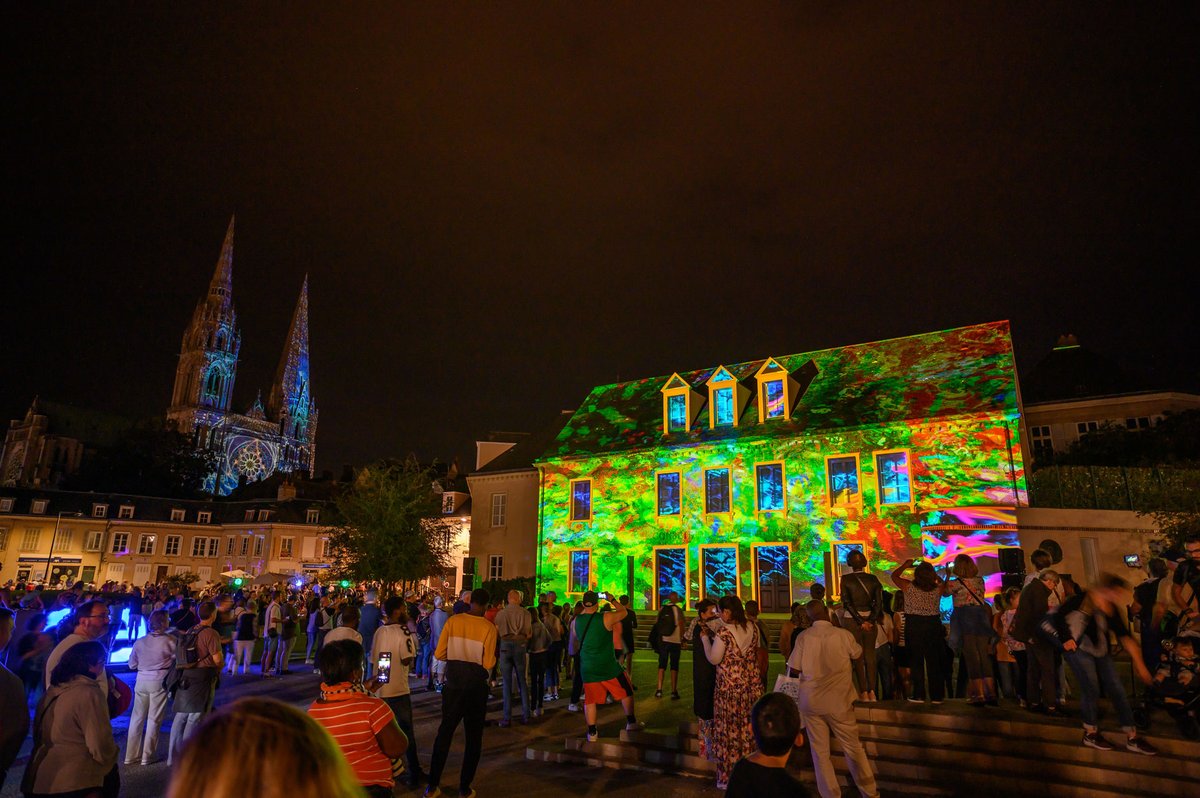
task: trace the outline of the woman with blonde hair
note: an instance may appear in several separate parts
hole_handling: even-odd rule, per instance
[[[241,795],[251,786],[258,798],[364,798],[365,794],[332,737],[319,723],[302,711],[276,700],[263,698],[243,698],[209,716],[187,743],[170,784],[167,798],[193,798],[206,795],[223,796]]]
[[[171,668],[176,662],[177,639],[168,633],[168,613],[164,610],[152,610],[148,617],[149,633],[134,642],[127,666],[137,672],[132,713],[128,731],[125,764],[132,765],[139,761],[143,765],[151,764],[156,756],[160,728],[166,711],[168,696],[163,684]]]

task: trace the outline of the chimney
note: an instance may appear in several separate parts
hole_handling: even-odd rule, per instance
[[[297,497],[297,489],[294,483],[289,480],[285,480],[279,484],[277,492],[277,500],[282,502],[292,500]]]

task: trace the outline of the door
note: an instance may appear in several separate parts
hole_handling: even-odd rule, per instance
[[[789,549],[787,545],[766,545],[756,547],[756,566],[759,604],[761,612],[790,612],[791,594]]]
[[[95,582],[96,566],[84,566],[81,572],[80,580],[87,584],[91,584]]]
[[[664,599],[672,593],[677,593],[683,601],[687,602],[687,550],[683,547],[655,547],[654,554],[655,584],[653,601],[655,610],[661,606]]]
[[[167,578],[169,565],[158,565],[156,568],[155,578],[154,580],[156,584],[161,584],[165,582]]]

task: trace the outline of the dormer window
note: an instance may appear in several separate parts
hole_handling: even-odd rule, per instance
[[[662,390],[663,398],[663,430],[667,434],[688,432],[700,409],[702,402],[698,395],[684,379],[677,374],[673,374]]]
[[[790,377],[788,372],[775,358],[768,358],[756,374],[758,386],[758,405],[760,421],[788,418],[790,414],[791,398],[797,385]]]
[[[710,414],[709,427],[737,426],[741,410],[748,400],[748,390],[738,382],[729,370],[722,366],[716,369],[708,381]]]

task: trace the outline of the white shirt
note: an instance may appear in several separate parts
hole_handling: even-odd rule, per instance
[[[372,654],[377,664],[379,655],[385,651],[391,653],[391,669],[388,683],[381,685],[377,693],[380,698],[391,698],[410,694],[408,675],[410,666],[403,663],[403,660],[415,657],[416,647],[413,637],[405,624],[388,624],[375,631]]]
[[[357,630],[351,627],[341,626],[329,632],[326,636],[324,642],[325,645],[342,640],[352,640],[362,645],[362,636]]]
[[[829,621],[817,620],[811,627],[800,634],[788,660],[788,667],[800,672],[800,697],[798,705],[802,713],[817,715],[840,713],[850,709],[857,696],[853,686],[851,661],[862,656],[862,649],[849,631],[835,627]]]
[[[168,670],[176,659],[177,640],[173,635],[162,633],[152,633],[137,640],[132,647],[128,663],[129,667],[137,671],[136,685],[140,687],[153,687],[157,684],[159,690]]]

